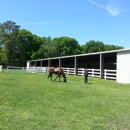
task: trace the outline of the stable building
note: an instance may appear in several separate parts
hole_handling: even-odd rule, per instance
[[[42,59],[34,60],[27,61],[27,68],[32,67],[64,67],[62,68],[69,70],[65,72],[68,74],[78,75],[82,75],[80,70],[82,70],[82,73],[85,67],[87,67],[90,72],[90,75],[94,77],[98,77],[102,79],[111,79],[115,80],[119,83],[124,83],[129,84],[130,82],[130,67],[129,69],[130,63],[130,49],[121,49],[121,50],[103,51],[102,52],[90,53],[75,55],[58,57]]]

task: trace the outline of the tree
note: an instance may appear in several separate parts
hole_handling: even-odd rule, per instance
[[[43,45],[42,46],[45,58],[49,58],[47,57],[51,58],[49,57],[55,57],[59,56],[59,45],[57,41],[58,40],[51,39],[50,35],[49,37],[47,37]]]
[[[0,50],[2,47],[2,24],[0,24]]]
[[[2,24],[0,24],[0,64],[6,65],[5,64],[7,63],[7,59],[6,55],[5,50],[2,39],[3,39],[3,33],[2,28]]]
[[[36,59],[43,58],[42,52],[43,54],[41,46],[42,45],[42,41],[41,38],[36,35],[33,35],[33,40],[32,44],[33,48],[32,46],[32,52],[31,59]]]
[[[83,45],[79,46],[81,47],[81,53],[83,54],[87,52],[85,52],[86,48],[85,50],[86,46],[87,45]]]
[[[81,49],[79,44],[78,43],[74,38],[64,37],[60,37],[58,38],[54,38],[53,40],[58,43],[59,47],[59,52],[61,56],[64,55],[71,55],[80,54],[81,53]]]
[[[123,49],[125,48],[122,46],[117,46],[105,44],[104,46],[106,51],[114,50]]]
[[[6,65],[7,59],[5,51],[5,50],[4,46],[2,49],[1,47],[0,54],[0,64]]]
[[[92,40],[92,41],[87,42],[85,46],[85,52],[87,53],[98,52],[105,51],[105,48],[103,42],[97,41]]]
[[[30,31],[23,29],[19,31],[19,33],[18,37],[19,41],[17,53],[18,58],[23,65],[26,65],[26,61],[29,60],[33,59],[34,58],[33,56],[34,54],[32,53],[35,53],[39,48],[39,46],[37,46],[37,42],[39,42],[39,38],[37,38],[37,36],[32,34]]]
[[[88,42],[84,45],[80,46],[78,42],[73,38],[65,37],[60,37],[52,39],[51,39],[50,35],[49,37],[38,37],[37,35],[33,34],[29,31],[24,29],[20,30],[20,26],[18,25],[16,25],[16,23],[12,21],[8,21],[3,23],[0,23],[0,63],[9,63],[10,65],[16,63],[17,63],[22,66],[26,66],[27,59],[28,60],[38,59],[45,58],[56,57],[63,56],[67,56],[71,55],[88,53],[104,51],[120,49],[121,49],[125,48],[121,46],[107,45],[103,44],[103,42],[93,40]]]
[[[8,22],[4,22],[3,24],[0,24],[0,28],[1,36],[0,40],[1,46],[3,46],[5,48],[5,52],[7,57],[8,63],[10,64],[14,62],[16,57],[16,53],[15,53],[17,49],[17,44],[18,40],[17,38],[20,27],[21,26],[16,25],[16,23],[11,21],[6,21]]]
[[[121,49],[125,48],[121,46],[117,46],[105,44],[103,42],[97,41],[92,40],[92,41],[87,42],[86,44],[81,46],[83,54],[84,52],[87,53],[91,53],[96,52],[107,51]]]

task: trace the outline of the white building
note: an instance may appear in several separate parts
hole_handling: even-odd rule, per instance
[[[28,68],[33,66],[34,67],[52,67],[50,66],[56,67],[73,68],[73,74],[75,75],[79,75],[79,71],[81,67],[82,68],[86,67],[91,71],[96,71],[94,72],[90,72],[90,75],[96,77],[108,79],[113,79],[120,83],[124,83],[129,84],[130,82],[130,49],[121,49],[121,50],[103,51],[104,52],[89,53],[77,55],[66,56],[50,58],[35,60],[33,60],[27,61],[27,66]],[[70,72],[66,73],[69,74],[69,73]],[[94,74],[91,74],[92,73]]]

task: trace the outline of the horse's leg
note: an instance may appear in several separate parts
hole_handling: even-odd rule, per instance
[[[54,74],[51,74],[50,76],[51,78],[51,82],[52,80],[52,75]]]
[[[60,81],[60,74],[59,76],[59,83]]]
[[[54,80],[54,81],[58,78],[58,74]]]
[[[54,81],[59,77],[59,83],[60,81],[60,75],[57,75],[57,76]]]
[[[49,79],[50,75],[49,73],[47,79]]]
[[[49,73],[47,79],[49,79],[50,78],[52,82],[52,75],[53,74]]]

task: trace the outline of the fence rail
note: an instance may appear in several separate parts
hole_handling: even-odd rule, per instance
[[[106,70],[105,68],[104,73],[104,79],[116,79],[116,72],[118,71],[114,70]]]
[[[26,71],[28,72],[35,73],[47,73],[48,69],[47,67],[26,67]]]
[[[88,76],[95,77],[100,77],[100,69],[88,69]],[[83,68],[78,68],[78,75],[79,75],[83,76],[84,74],[85,69]]]
[[[71,75],[75,75],[75,69],[73,68],[63,68],[64,73],[67,74]]]
[[[48,67],[27,67],[26,70],[27,72],[38,73],[48,73]],[[112,79],[116,80],[116,70],[110,70],[104,69],[104,79]],[[88,69],[88,76],[92,77],[96,77],[100,78],[100,69]],[[67,68],[63,67],[64,73],[70,75],[75,75],[75,68]],[[77,75],[81,76],[85,75],[84,74],[85,69],[83,68],[78,68],[77,73]]]

